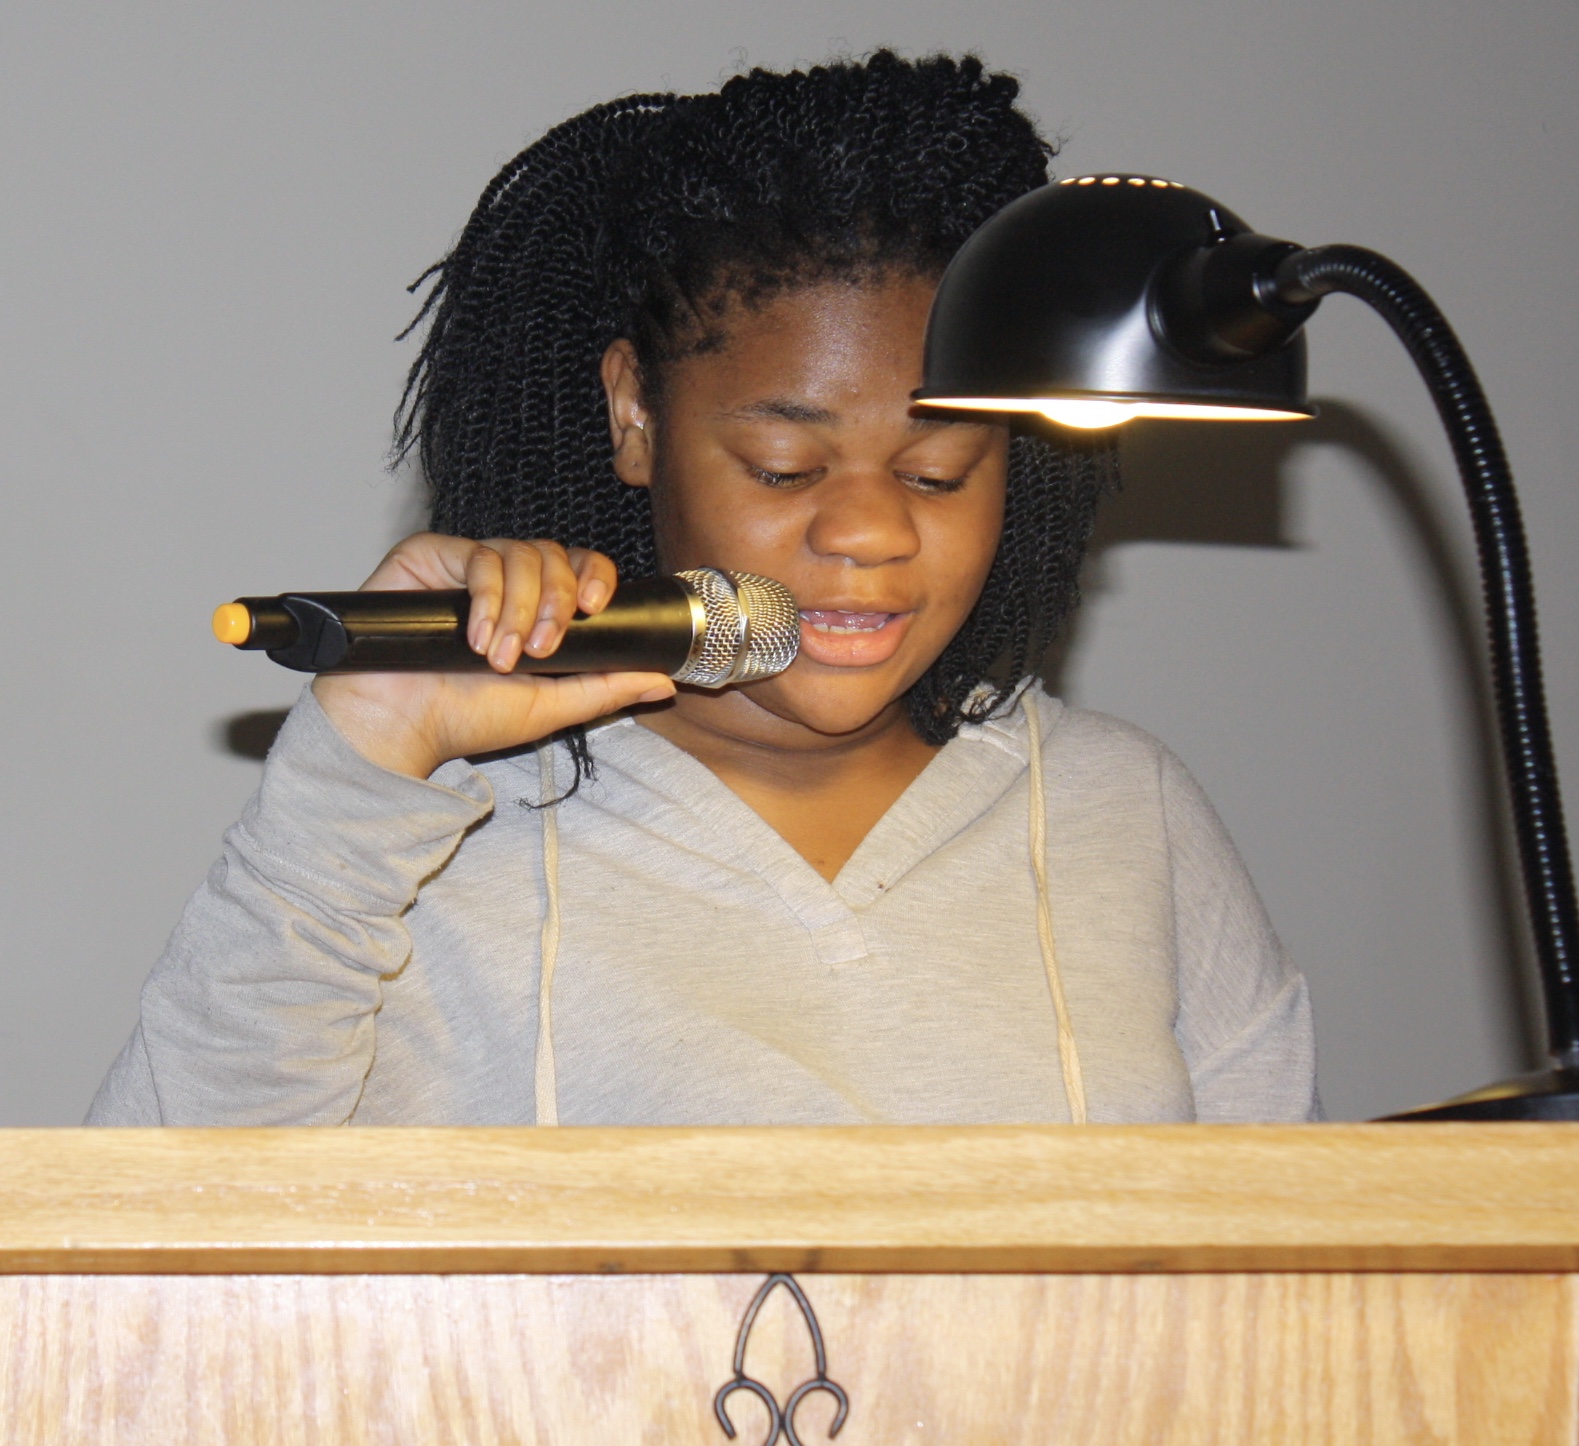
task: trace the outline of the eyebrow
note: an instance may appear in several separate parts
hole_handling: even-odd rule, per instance
[[[721,414],[723,420],[778,420],[821,426],[836,425],[840,419],[836,412],[791,398],[770,397],[748,403]],[[948,416],[928,415],[922,412],[911,412],[908,428],[915,433],[950,426],[979,426],[984,424]]]
[[[778,397],[761,399],[743,405],[722,414],[725,420],[779,420],[817,425],[833,425],[839,420],[837,414],[827,409],[791,399]]]

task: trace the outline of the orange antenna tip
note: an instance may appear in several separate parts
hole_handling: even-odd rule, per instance
[[[252,617],[248,608],[241,604],[232,602],[219,606],[213,614],[212,625],[215,638],[222,643],[237,645],[245,643],[252,634]]]

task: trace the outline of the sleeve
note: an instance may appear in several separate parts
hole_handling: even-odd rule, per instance
[[[87,1117],[87,1124],[272,1125],[345,1123],[355,1111],[373,1057],[382,979],[403,969],[412,946],[403,917],[424,881],[442,869],[467,831],[492,811],[492,790],[482,775],[460,760],[446,765],[426,782],[391,773],[367,761],[339,734],[308,690],[291,712],[270,755],[260,787],[224,840],[223,853],[190,901],[142,991],[140,1023],[103,1083]]]
[[[1189,1068],[1199,1122],[1300,1122],[1321,1118],[1316,1092],[1313,1026],[1308,986],[1280,943],[1231,838],[1198,784],[1172,755],[1163,756],[1162,791],[1172,870],[1179,1000],[1175,1032]]]

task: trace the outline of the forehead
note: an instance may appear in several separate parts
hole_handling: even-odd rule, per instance
[[[781,292],[759,305],[736,305],[724,311],[718,344],[673,364],[668,387],[671,400],[723,415],[814,422],[863,403],[903,404],[908,409],[909,394],[919,383],[925,326],[936,284],[931,278],[904,277],[875,282],[827,282]]]
[[[840,410],[793,395],[763,397],[714,414],[716,419],[725,423],[782,422],[824,428],[834,428],[860,417],[859,398],[855,409]],[[910,433],[923,434],[947,430],[963,432],[988,430],[989,424],[982,419],[946,417],[907,406],[906,428]],[[887,411],[889,399],[880,393],[868,393],[868,398]],[[908,405],[908,390],[904,398]]]

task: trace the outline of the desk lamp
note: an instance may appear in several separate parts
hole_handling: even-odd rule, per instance
[[[1579,1120],[1579,990],[1575,893],[1544,699],[1535,606],[1526,542],[1512,478],[1490,408],[1464,352],[1439,309],[1404,271],[1377,253],[1344,244],[1309,249],[1254,233],[1231,211],[1181,184],[1143,175],[1074,176],[1026,195],[996,214],[969,239],[944,274],[929,319],[919,408],[1039,414],[1062,426],[1097,430],[1138,417],[1253,421],[1309,418],[1303,326],[1326,294],[1342,291],[1366,301],[1391,325],[1423,375],[1452,442],[1474,525],[1487,614],[1498,727],[1544,999],[1550,1068],[1393,1119]]]

